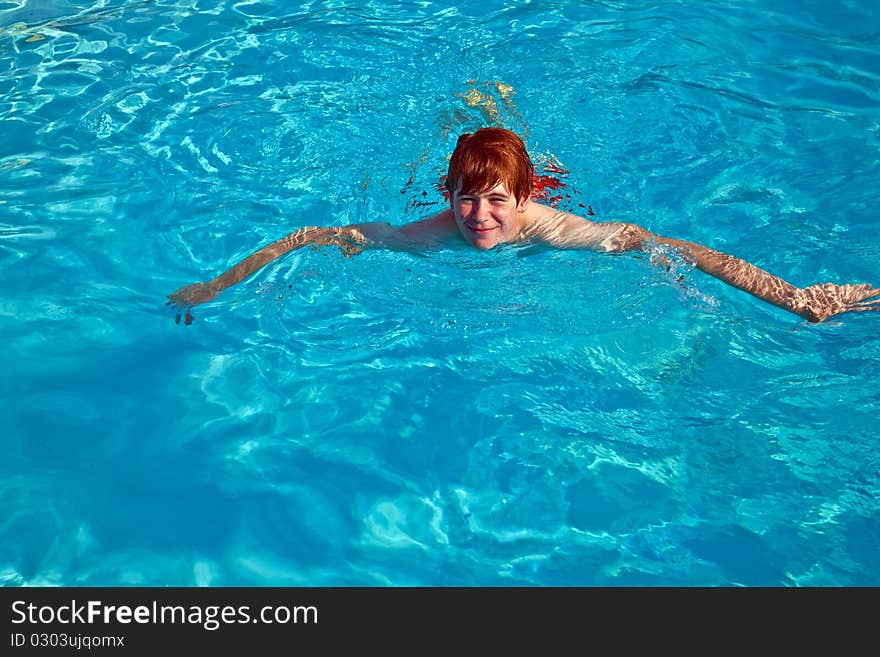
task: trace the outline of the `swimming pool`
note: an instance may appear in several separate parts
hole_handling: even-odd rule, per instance
[[[187,283],[212,277],[248,253],[300,226],[374,220],[403,223],[443,207],[436,186],[458,134],[494,120],[522,133],[535,159],[563,171],[563,206],[718,247],[802,286],[818,282],[880,282],[877,167],[880,150],[880,17],[865,2],[674,2],[372,3],[188,0],[125,3],[0,0],[0,224],[2,361],[0,495],[0,579],[7,585],[232,585],[823,586],[880,584],[880,343],[877,314],[848,314],[814,326],[697,272],[664,273],[642,257],[508,248],[416,254],[370,251],[349,259],[330,249],[291,253],[196,311],[192,326],[175,325],[164,296]]]

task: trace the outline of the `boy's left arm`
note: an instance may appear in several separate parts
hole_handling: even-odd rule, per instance
[[[799,288],[778,277],[771,274],[744,260],[692,242],[656,235],[634,224],[623,224],[614,234],[603,242],[602,247],[608,251],[650,250],[658,245],[667,245],[676,249],[699,269],[727,283],[774,305],[799,315],[812,322],[819,322],[842,312],[880,310],[880,289],[868,284],[852,284],[838,285],[830,283],[812,285],[805,288]]]

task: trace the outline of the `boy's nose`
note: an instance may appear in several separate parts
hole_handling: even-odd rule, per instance
[[[480,199],[475,206],[475,214],[477,218],[481,219],[485,219],[489,218],[489,210],[490,204],[486,200]]]

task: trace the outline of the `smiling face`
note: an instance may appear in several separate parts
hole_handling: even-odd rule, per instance
[[[521,202],[509,191],[504,183],[500,183],[483,192],[464,192],[459,189],[452,195],[451,204],[457,226],[464,239],[473,246],[482,250],[490,249],[499,244],[516,241],[520,232],[523,214],[528,198]]]
[[[526,206],[531,196],[534,168],[521,138],[507,129],[490,127],[478,129],[474,134],[462,134],[450,159],[446,181],[451,205],[459,231],[467,242],[479,249],[489,249],[499,244],[515,241],[519,238]]]

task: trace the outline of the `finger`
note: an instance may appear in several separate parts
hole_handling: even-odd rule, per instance
[[[192,322],[194,318],[192,314],[188,311],[186,311],[184,319],[185,326],[189,326]]]
[[[880,303],[880,290],[867,288],[868,289],[860,291],[856,294],[851,295],[850,304],[858,304],[862,303],[867,304],[871,304]]]
[[[174,318],[175,324],[179,324],[180,323],[180,319],[181,317],[179,312],[175,314],[175,320]]]
[[[856,284],[852,285],[841,286],[835,290],[832,288],[831,292],[837,292],[842,295],[851,298],[855,301],[859,301],[880,295],[880,289],[872,288],[871,284]]]
[[[860,311],[880,310],[880,299],[873,299],[875,300],[857,302],[849,304],[847,307],[849,310]]]

